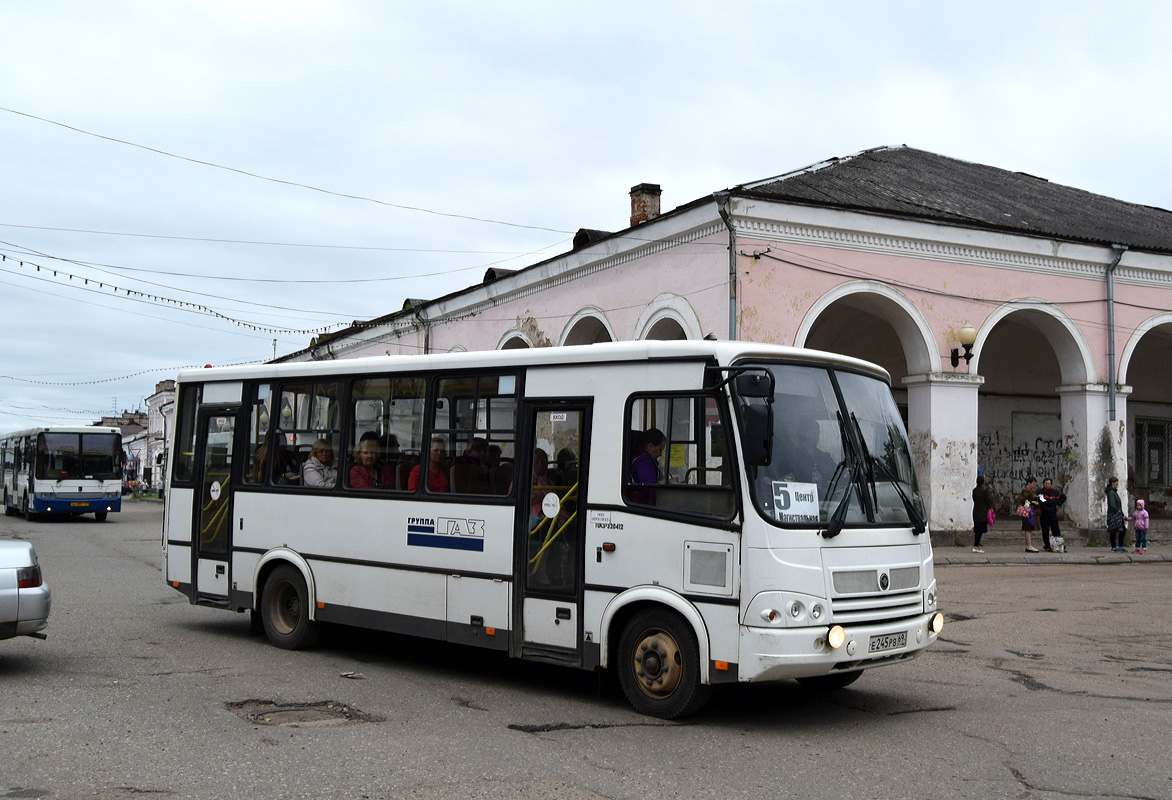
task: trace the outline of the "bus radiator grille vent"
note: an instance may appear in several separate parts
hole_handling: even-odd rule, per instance
[[[916,566],[889,569],[887,573],[888,581],[882,582],[884,570],[841,571],[833,573],[833,582],[836,593],[842,595],[875,593],[881,591],[890,591],[899,592],[917,588],[920,581],[920,568]]]
[[[727,552],[718,551],[692,550],[690,559],[689,580],[691,584],[724,588],[725,584],[727,565]]]
[[[894,568],[890,570],[890,591],[903,591],[918,588],[920,581],[920,568],[916,566],[900,568]]]
[[[833,582],[836,593],[843,594],[873,593],[879,591],[878,576],[878,571],[872,570],[834,572],[833,577]]]

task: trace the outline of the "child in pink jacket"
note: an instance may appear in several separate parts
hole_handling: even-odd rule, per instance
[[[1136,511],[1126,519],[1134,522],[1135,530],[1135,548],[1133,553],[1140,554],[1146,554],[1147,544],[1147,535],[1150,522],[1149,514],[1146,510],[1144,500],[1140,499],[1136,501]]]

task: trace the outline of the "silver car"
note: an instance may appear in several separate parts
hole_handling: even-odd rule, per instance
[[[51,604],[51,590],[44,582],[35,551],[32,545],[25,541],[0,540],[0,640],[26,635],[42,639],[47,637],[42,631],[47,625]]]

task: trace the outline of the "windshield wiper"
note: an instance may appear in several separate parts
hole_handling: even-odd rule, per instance
[[[926,529],[926,523],[902,488],[898,479],[892,472],[885,462],[871,456],[855,414],[852,411],[851,416],[853,425],[858,435],[860,446],[863,450],[872,490],[875,494],[875,504],[878,508],[877,489],[874,474],[874,467],[878,467],[885,473],[887,481],[894,487],[908,513],[915,535],[922,534]]]
[[[829,494],[833,497],[833,491],[844,472],[848,472],[850,476],[850,483],[828,521],[827,528],[820,533],[826,539],[833,538],[840,534],[844,526],[852,492],[858,490],[858,468],[859,458],[849,435],[842,415],[840,410],[837,415],[845,456],[837,467],[829,489]],[[863,493],[860,493],[860,504],[865,508],[862,499]],[[851,467],[846,466],[848,458],[851,462]]]

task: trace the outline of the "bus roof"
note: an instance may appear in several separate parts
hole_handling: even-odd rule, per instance
[[[34,435],[40,433],[72,433],[95,434],[121,434],[121,429],[116,427],[100,426],[49,425],[30,428],[3,434],[0,438],[6,439],[16,437]]]
[[[554,347],[460,352],[422,355],[378,356],[326,361],[281,363],[183,370],[178,375],[179,382],[227,381],[278,376],[283,377],[308,377],[341,373],[354,374],[402,371],[406,372],[455,369],[512,368],[523,366],[555,366],[565,364],[593,364],[649,361],[710,360],[725,367],[745,358],[796,360],[843,367],[872,374],[890,383],[890,375],[882,367],[866,361],[829,352],[785,346],[736,341],[681,340],[642,340]]]

